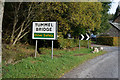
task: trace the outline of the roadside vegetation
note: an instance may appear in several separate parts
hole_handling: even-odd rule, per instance
[[[2,77],[5,78],[60,78],[65,73],[69,71],[80,64],[82,64],[82,63],[91,59],[97,56],[104,54],[106,52],[92,53],[91,54],[92,49],[88,49],[84,47],[81,47],[80,51],[78,47],[73,47],[75,48],[65,49],[59,49],[55,48],[54,51],[54,56],[52,60],[51,57],[51,48],[38,48],[40,49],[42,54],[38,54],[37,57],[38,58],[35,58],[31,56],[30,56],[26,58],[21,59],[19,62],[14,62],[10,64],[4,65],[3,66],[3,70],[2,75],[3,73]],[[23,49],[22,46],[19,46],[19,50],[23,51],[23,52],[25,51],[24,57],[26,54],[30,54],[30,50],[33,55],[34,55],[34,48],[30,46]],[[22,55],[22,52],[20,52],[18,53]],[[4,60],[3,63],[4,64],[5,64]],[[10,52],[13,53],[13,51]]]
[[[59,2],[46,2],[23,3],[25,2],[11,3],[13,2],[7,3],[6,1],[5,6],[5,7],[3,19],[3,39],[2,37],[3,43],[9,44],[13,46],[19,42],[27,42],[30,44],[32,44],[34,42],[31,38],[32,26],[32,22],[35,21],[44,21],[42,22],[49,21],[57,21],[58,23],[58,36],[61,36],[62,39],[67,38],[67,34],[72,34],[70,35],[76,39],[78,39],[79,34],[83,34],[90,33],[90,31],[95,34],[102,32],[109,28],[108,21],[108,13],[110,6],[110,2],[81,2],[76,3],[70,2],[71,3]],[[60,42],[60,39],[57,40]]]
[[[107,13],[110,7],[110,2],[106,3],[107,2],[84,2],[76,3],[72,2],[68,3],[64,2],[32,2],[28,3],[20,2],[13,2],[15,3],[9,2],[10,3],[5,2],[5,5],[3,17],[3,25],[2,30],[3,28],[2,37],[2,43],[3,41],[2,47],[3,53],[2,51],[3,74],[3,78],[58,78],[64,74],[78,65],[81,64],[86,61],[100,55],[104,54],[106,52],[93,53],[95,54],[91,53],[93,49],[88,49],[88,43],[89,42],[84,40],[80,41],[81,47],[80,51],[78,48],[79,44],[79,35],[88,33],[90,34],[92,33],[96,34],[104,31],[109,28],[108,21],[108,13]],[[58,28],[57,33],[58,39],[54,41],[54,58],[52,61],[51,56],[51,41],[49,40],[38,40],[38,51],[36,60],[34,57],[35,44],[35,40],[32,39],[32,22],[34,21],[39,21],[43,22],[48,21],[57,21],[58,23]],[[68,34],[70,34],[72,39],[68,39]],[[89,41],[90,44],[92,42],[90,41]]]
[[[17,62],[22,59],[25,58],[30,57],[34,57],[35,47],[35,45],[31,45],[27,44],[19,43],[19,44],[14,45],[16,46],[7,45],[9,44],[3,44],[3,50],[2,57],[3,61],[5,64],[9,64],[12,63]],[[59,45],[57,41],[58,40],[54,41],[54,48],[58,50],[69,50],[75,47],[78,47],[79,45],[79,40],[71,39],[59,39],[61,40]],[[51,47],[48,46],[52,45],[49,43],[52,41],[45,41],[46,44],[42,43],[39,42],[42,42],[38,40],[38,50],[37,48],[38,54],[37,54],[38,56],[42,54],[50,53],[52,52],[47,52],[45,51],[50,51]],[[80,45],[82,46],[80,47],[84,47],[87,48],[88,45],[86,40],[82,40]],[[91,42],[90,40],[89,43]],[[89,45],[90,47],[90,44]]]

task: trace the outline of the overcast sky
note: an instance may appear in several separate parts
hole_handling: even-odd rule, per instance
[[[112,3],[111,8],[109,12],[110,14],[114,14],[116,11],[116,9],[118,5],[118,3],[120,0],[112,0]]]

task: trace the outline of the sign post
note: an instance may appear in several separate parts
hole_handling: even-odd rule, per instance
[[[35,57],[36,59],[37,49],[37,41],[36,39],[36,44],[35,53]]]
[[[88,40],[88,50],[89,48],[89,41],[90,37],[86,32],[87,39],[85,40]]]
[[[83,40],[84,38],[83,34],[82,33],[79,37],[79,50],[80,48],[80,40]]]
[[[53,39],[52,42],[52,53],[51,57],[53,60]]]
[[[48,40],[52,40],[52,54],[51,58],[53,59],[53,40],[57,40],[57,22],[33,22],[32,33],[32,39],[36,39],[36,46],[35,53],[35,57],[36,59],[37,47],[37,39],[43,39]]]
[[[79,50],[80,48],[80,39],[79,41]]]
[[[89,39],[88,41],[88,50],[89,48]]]
[[[80,48],[80,40],[88,40],[88,44],[87,42],[88,46],[87,46],[89,49],[89,42],[90,36],[86,33],[85,35],[81,34],[79,37],[79,50]]]

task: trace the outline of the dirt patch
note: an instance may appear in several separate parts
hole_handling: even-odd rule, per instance
[[[55,57],[62,57],[59,55],[52,55]]]
[[[34,64],[36,62],[37,61],[32,61],[30,62]]]
[[[73,56],[81,56],[86,55],[88,54],[76,54]]]

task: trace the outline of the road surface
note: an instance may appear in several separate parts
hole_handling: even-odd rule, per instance
[[[80,65],[76,68],[75,68],[61,77],[62,78],[118,78],[118,53],[120,49],[118,49],[118,47],[103,46],[104,50],[108,51],[107,52],[107,54],[102,55],[95,58],[89,61],[88,61],[85,63],[81,65]],[[97,45],[92,45],[95,46],[99,46]]]

